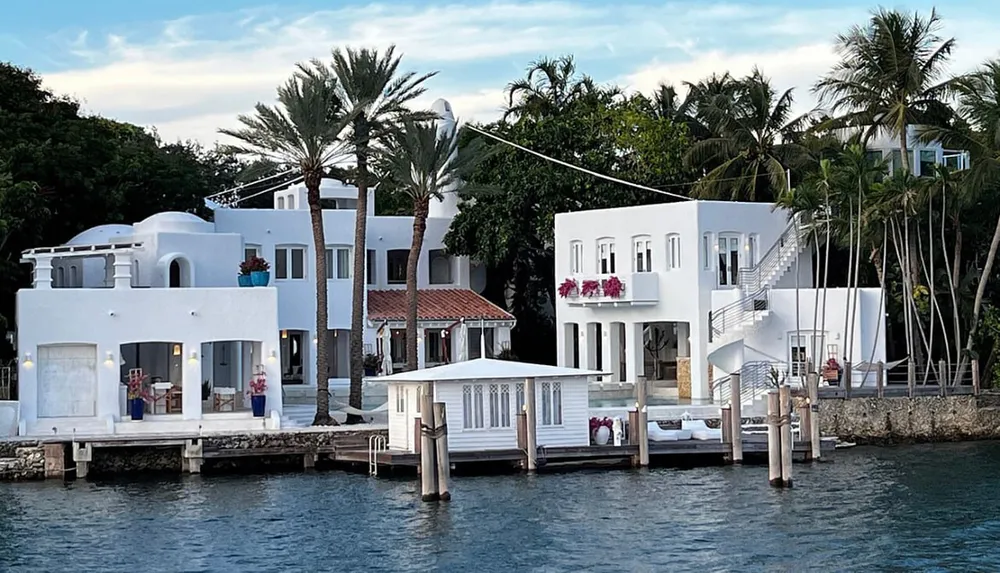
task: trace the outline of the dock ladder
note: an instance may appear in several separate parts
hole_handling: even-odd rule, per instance
[[[378,454],[387,450],[387,444],[386,437],[380,434],[374,434],[369,437],[369,472],[370,476],[377,476],[378,472]]]

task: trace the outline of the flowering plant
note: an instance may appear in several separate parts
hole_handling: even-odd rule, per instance
[[[607,427],[610,431],[613,427],[613,421],[609,418],[606,417],[604,418],[591,417],[589,421],[590,429],[591,433],[595,431],[601,427]]]
[[[144,374],[141,369],[135,369],[130,371],[127,384],[127,396],[129,400],[141,399],[148,402],[151,398],[149,393],[145,388],[145,383],[149,376]]]
[[[614,276],[602,281],[602,288],[604,295],[613,298],[620,298],[624,291],[624,285],[621,280]]]
[[[839,370],[839,364],[835,358],[829,358],[825,364],[825,368],[831,370]]]
[[[598,295],[600,285],[599,281],[595,280],[584,280],[582,284],[581,291],[582,296],[592,297]]]
[[[268,271],[270,267],[269,263],[261,257],[254,256],[247,260],[241,263],[239,269],[241,275],[249,275],[254,271],[264,272]]]
[[[578,291],[578,284],[576,280],[571,278],[566,278],[560,285],[558,288],[558,293],[561,298],[565,298],[571,296]]]
[[[265,392],[267,387],[266,380],[266,375],[262,368],[261,370],[254,374],[254,375],[249,382],[251,396],[263,395]]]

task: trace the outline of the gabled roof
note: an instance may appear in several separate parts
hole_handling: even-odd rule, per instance
[[[460,381],[489,379],[557,378],[599,376],[608,374],[597,371],[482,358],[411,371],[375,378],[367,379],[374,382],[422,382],[445,381]]]
[[[514,320],[513,316],[473,291],[466,289],[418,289],[418,320],[435,321],[467,319],[465,320]],[[406,318],[407,302],[406,291],[402,289],[396,290],[372,290],[368,292],[368,319],[374,321],[391,320],[403,322]]]

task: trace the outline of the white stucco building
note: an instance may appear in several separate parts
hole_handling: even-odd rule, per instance
[[[328,377],[333,392],[345,397],[349,382],[349,354],[356,188],[325,180],[321,188],[325,232],[329,323],[317,333],[315,322],[315,255],[304,185],[274,191],[272,209],[229,208],[215,201],[212,222],[188,213],[161,213],[131,225],[105,225],[83,232],[66,244],[23,252],[22,262],[33,265],[33,286],[18,292],[17,307],[20,408],[19,430],[21,434],[112,433],[192,429],[237,429],[280,426],[284,397],[315,395],[317,336],[328,337]],[[445,251],[443,239],[457,210],[457,195],[447,193],[443,201],[432,201],[418,274],[418,344],[421,367],[498,354],[508,345],[515,318],[478,295],[485,284],[485,270]],[[413,217],[369,217],[367,228],[364,352],[377,355],[384,372],[405,362],[405,272],[411,240]],[[142,422],[130,422],[125,408],[123,383],[137,367],[170,396],[159,399]],[[268,287],[238,287],[239,264],[255,255],[271,263]],[[266,421],[251,418],[247,381],[262,368],[268,381]],[[454,121],[448,103],[440,99],[433,108],[447,121]],[[374,214],[374,190],[368,193],[368,214]]]

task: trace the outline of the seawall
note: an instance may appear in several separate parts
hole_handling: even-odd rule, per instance
[[[969,396],[860,398],[819,400],[821,435],[834,435],[843,440],[864,444],[916,443],[1000,439],[1000,396],[993,395]]]

